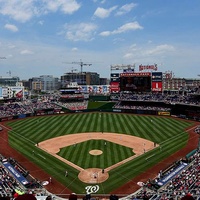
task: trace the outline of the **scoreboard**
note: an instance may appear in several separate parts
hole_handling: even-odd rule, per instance
[[[139,93],[140,92],[151,92],[151,73],[149,72],[141,72],[137,73],[121,73],[120,76],[120,91],[127,91]]]

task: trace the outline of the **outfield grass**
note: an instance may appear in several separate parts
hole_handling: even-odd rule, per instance
[[[189,122],[177,120],[173,118],[168,118],[152,116],[144,116],[128,114],[102,113],[90,113],[82,114],[74,114],[38,117],[20,120],[6,123],[13,129],[9,133],[9,144],[15,148],[50,174],[65,185],[74,192],[81,194],[85,194],[85,187],[91,184],[82,183],[77,177],[79,172],[77,170],[37,148],[34,144],[55,137],[70,134],[86,132],[106,132],[121,133],[141,137],[160,144],[161,148],[157,148],[145,154],[114,169],[109,172],[109,179],[99,185],[100,188],[98,192],[100,194],[106,194],[123,185],[139,174],[185,146],[188,138],[188,134],[184,132],[184,129],[192,124]],[[83,167],[84,162],[91,163],[87,165],[102,168],[97,159],[95,162],[89,162],[89,154],[80,160],[80,155],[71,157],[73,150],[66,156]],[[124,158],[123,154],[124,150],[122,146],[114,146],[117,144],[112,144],[112,151],[115,158],[120,160]],[[77,152],[88,151],[88,145],[80,144],[76,150]],[[64,148],[58,153],[65,157],[66,149]],[[67,169],[70,175],[66,178],[64,175]],[[93,145],[98,147],[99,143],[93,144]],[[35,155],[31,154],[34,149]],[[150,157],[152,158],[147,161],[146,159]]]

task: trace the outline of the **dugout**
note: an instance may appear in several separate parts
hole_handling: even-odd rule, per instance
[[[190,160],[192,157],[197,151],[197,149],[194,149],[194,150],[190,152],[185,156],[186,160]]]

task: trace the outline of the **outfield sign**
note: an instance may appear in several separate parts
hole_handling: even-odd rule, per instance
[[[187,163],[183,163],[180,165],[169,173],[169,174],[165,176],[161,179],[159,180],[158,185],[162,186],[166,184],[167,182],[173,178],[183,170],[187,165]]]
[[[143,64],[139,65],[139,71],[148,70],[152,70],[157,71],[158,67],[157,68],[157,64],[149,65],[141,65]]]
[[[21,174],[8,162],[3,162],[4,167],[12,174],[15,178],[16,179],[23,185],[25,185],[29,183],[25,177]]]
[[[158,111],[158,115],[169,116],[170,116],[170,112],[166,111]]]

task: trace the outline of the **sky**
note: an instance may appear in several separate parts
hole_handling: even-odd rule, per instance
[[[38,77],[42,75],[52,75],[59,78],[65,73],[74,71],[81,72],[80,62],[84,63],[82,71],[89,71],[99,73],[101,78],[109,78],[111,73],[118,72],[111,69],[111,65],[135,65],[135,72],[139,71],[139,65],[152,65],[157,64],[159,72],[165,72],[172,71],[175,77],[184,78],[199,78],[200,70],[200,0],[105,0],[0,0],[0,76],[19,76],[21,80],[26,80],[33,77]]]

